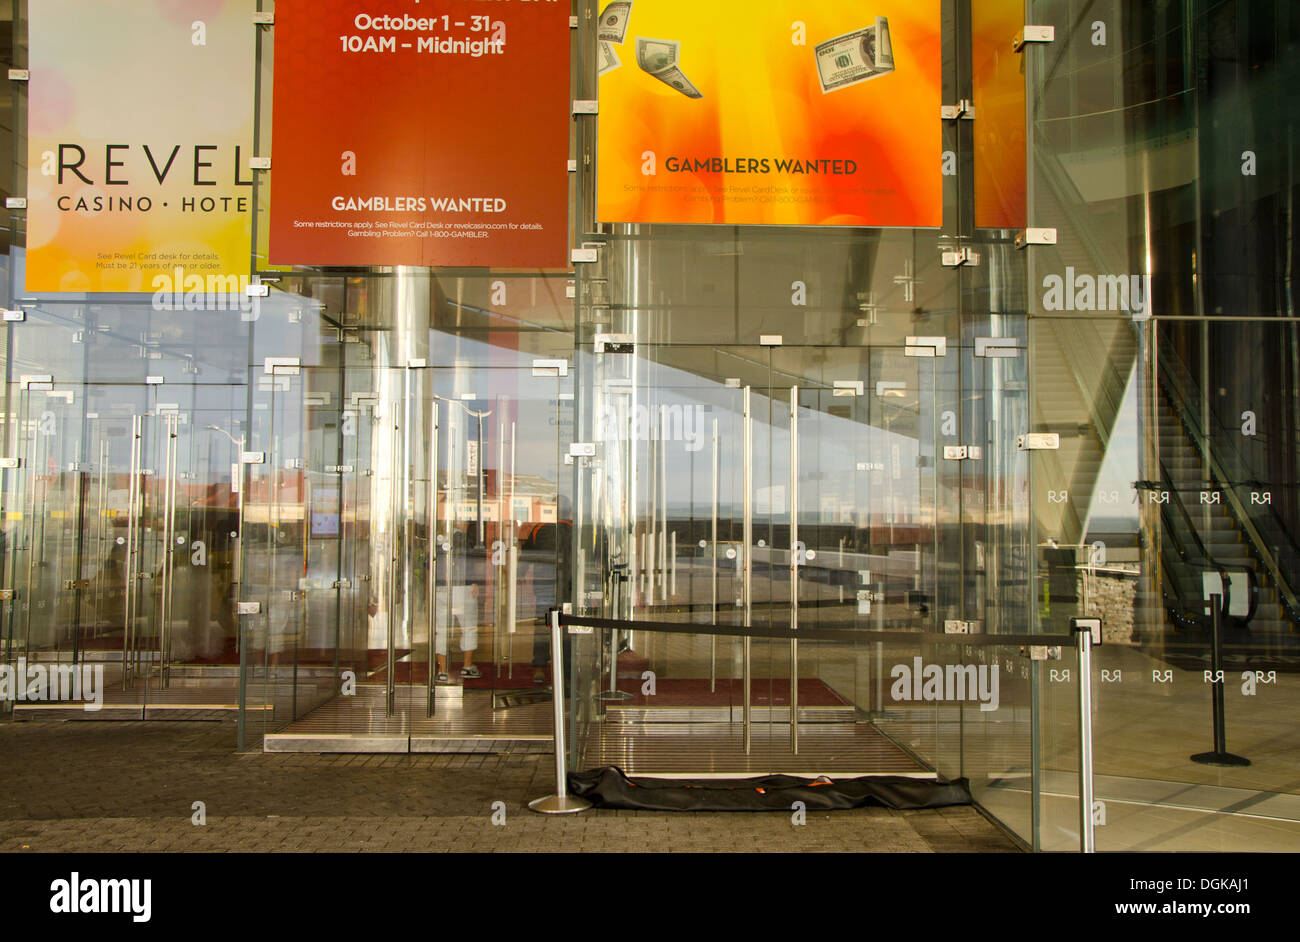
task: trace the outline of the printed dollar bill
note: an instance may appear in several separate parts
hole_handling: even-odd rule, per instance
[[[850,86],[894,71],[894,61],[887,17],[876,17],[874,25],[822,42],[814,48],[819,79],[824,93]]]
[[[680,50],[680,42],[673,40],[665,40],[637,37],[637,61],[641,69],[689,98],[698,99],[704,96],[686,77],[678,65]]]
[[[620,67],[621,61],[611,42],[601,40],[598,44],[598,75],[602,75]]]
[[[621,44],[624,42],[632,5],[631,0],[616,0],[607,5],[599,17],[598,34],[598,41]]]

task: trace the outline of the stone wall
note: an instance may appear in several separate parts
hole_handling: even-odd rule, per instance
[[[1103,622],[1103,643],[1130,644],[1134,642],[1135,609],[1138,574],[1121,575],[1110,572],[1100,572],[1091,574],[1081,570],[1078,581],[1078,594],[1080,599],[1087,599],[1086,611],[1088,615],[1101,618]]]

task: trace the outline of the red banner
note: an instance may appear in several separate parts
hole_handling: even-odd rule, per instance
[[[489,266],[503,268],[567,267],[570,4],[551,0],[491,5],[474,0],[281,0],[276,4],[273,145],[269,262],[276,265],[345,266]]]

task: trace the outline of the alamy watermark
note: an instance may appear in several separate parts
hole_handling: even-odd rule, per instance
[[[104,668],[102,664],[29,664],[25,658],[19,657],[16,664],[0,664],[0,700],[16,702],[66,702],[72,705],[80,704],[85,711],[92,712],[100,710],[103,706]]]
[[[58,914],[128,914],[136,924],[149,922],[151,918],[152,880],[147,878],[100,879],[84,877],[77,871],[72,871],[67,879],[57,879],[51,882],[50,912]]]
[[[927,664],[919,656],[913,658],[912,664],[896,664],[891,669],[890,675],[894,680],[889,692],[895,701],[955,701],[978,700],[980,710],[986,712],[996,710],[999,704],[999,674],[996,668],[988,665],[958,664],[943,665]]]
[[[157,311],[239,311],[255,321],[260,310],[260,297],[249,295],[250,277],[245,275],[188,272],[178,265],[169,273],[156,274],[152,280],[152,308]]]
[[[619,410],[597,407],[595,429],[597,441],[615,442],[627,440],[649,442],[654,438],[664,442],[681,441],[688,452],[699,452],[704,446],[705,408],[699,404],[646,406],[638,403],[621,415]]]
[[[1051,274],[1044,276],[1042,306],[1045,311],[1103,311],[1126,312],[1137,318],[1150,316],[1151,280],[1149,275],[1125,274],[1101,274],[1077,273],[1073,267],[1066,267],[1065,275]]]

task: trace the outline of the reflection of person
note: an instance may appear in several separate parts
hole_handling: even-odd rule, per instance
[[[519,601],[523,612],[527,613],[528,618],[537,620],[533,633],[533,654],[532,663],[534,667],[533,684],[545,684],[545,675],[544,668],[548,660],[549,648],[549,627],[546,621],[546,609],[537,599],[536,584],[536,563],[530,559],[522,562],[522,570],[519,580]]]
[[[473,661],[477,645],[478,603],[480,588],[477,584],[453,586],[450,591],[445,587],[438,590],[438,603],[440,610],[445,604],[449,610],[447,620],[438,619],[439,623],[435,632],[436,682],[449,684],[447,622],[453,622],[460,630],[460,646],[463,653],[463,662],[460,672],[461,679],[481,678],[482,674]]]
[[[223,617],[227,607],[223,602],[229,585],[229,562],[218,554],[212,532],[199,531],[203,538],[199,541],[206,556],[196,556],[196,551],[184,546],[172,549],[176,589],[174,594],[185,601],[185,617],[180,620],[173,615],[171,657],[177,662],[193,659],[213,659],[222,655],[227,634]]]
[[[387,637],[388,623],[386,610],[381,610],[378,605],[377,599],[371,598],[368,605],[369,624],[367,642],[369,648],[386,647],[387,643]]]
[[[558,497],[559,521],[555,524],[543,524],[533,533],[534,548],[555,551],[554,593],[555,605],[560,608],[569,598],[571,535],[572,525],[568,501],[564,494]],[[547,610],[536,596],[535,571],[530,576],[533,588],[534,608],[539,621],[534,629],[532,665],[534,669],[533,683],[540,685],[546,682],[544,669],[550,661],[551,647],[550,629],[547,620]],[[571,653],[567,636],[562,636],[566,672],[569,672]],[[529,563],[529,569],[533,570],[537,563]]]

